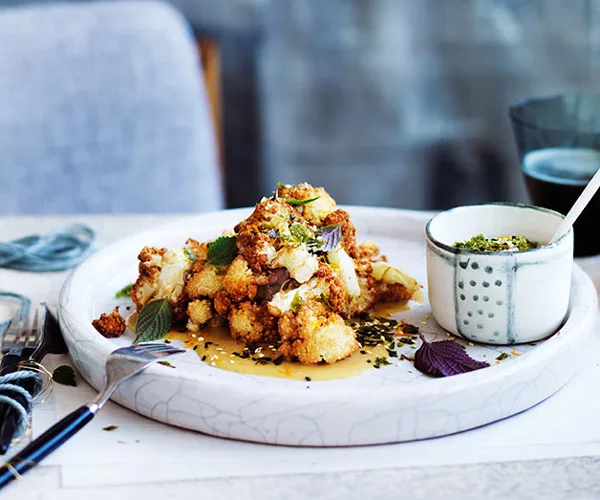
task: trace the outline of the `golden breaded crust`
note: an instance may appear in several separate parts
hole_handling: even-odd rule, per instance
[[[198,326],[204,326],[211,319],[213,315],[211,303],[209,300],[203,299],[205,300],[196,300],[189,302],[187,307],[187,311],[189,318],[191,322]]]
[[[248,262],[239,254],[231,263],[227,269],[226,275],[223,280],[223,285],[232,300],[236,302],[240,302],[244,300],[248,300],[252,301],[256,296],[257,290],[257,285],[253,274],[249,267]]]
[[[260,274],[267,266],[270,260],[268,250],[271,246],[271,238],[263,233],[251,231],[245,231],[238,234],[236,241],[239,253],[247,262],[253,273]]]
[[[344,313],[346,311],[347,301],[347,297],[344,285],[337,273],[335,273],[331,267],[323,262],[319,262],[319,267],[315,275],[315,277],[326,282],[329,288],[329,292],[327,298],[332,307],[333,311],[340,313]]]
[[[121,336],[126,331],[126,321],[119,313],[119,308],[117,305],[110,314],[102,313],[100,317],[92,321],[92,324],[99,333],[106,338],[116,338]]]
[[[233,338],[248,345],[252,345],[264,342],[273,343],[279,341],[276,318],[270,314],[265,304],[255,304],[248,301],[232,305],[228,316],[230,331]]]
[[[374,242],[370,241],[366,241],[359,244],[358,246],[357,257],[356,255],[357,260],[369,260],[374,258],[378,256],[379,252],[379,246]]]
[[[291,206],[281,199],[265,198],[255,206],[255,209],[251,215],[246,219],[237,224],[234,229],[236,233],[241,233],[247,231],[255,232],[269,225],[269,222],[275,217],[283,219],[287,219],[292,212]]]
[[[347,325],[341,316],[329,310],[321,301],[312,300],[304,303],[297,312],[289,311],[280,318],[278,323],[281,342],[278,352],[288,360],[296,360],[304,364],[333,363],[349,356],[359,348],[354,331],[351,327]]]
[[[393,283],[377,282],[377,293],[376,302],[378,303],[401,302],[410,300],[416,291],[417,290],[410,289],[399,283]]]
[[[342,238],[341,244],[350,257],[356,258],[358,251],[356,240],[356,230],[354,224],[351,222],[349,213],[342,209],[337,209],[326,217],[323,221],[323,225],[328,225],[341,224]]]
[[[228,314],[231,307],[232,303],[231,297],[229,295],[226,290],[220,290],[216,295],[214,299],[213,305],[218,315],[225,318]]]
[[[366,312],[374,306],[377,301],[378,293],[377,282],[372,273],[372,264],[367,260],[356,261],[356,272],[361,292],[359,296],[353,297],[348,306],[346,313],[348,317],[355,316]]]
[[[192,299],[208,297],[209,298],[214,298],[219,291],[223,289],[223,284],[224,274],[222,269],[216,266],[206,264],[199,272],[197,272],[191,275],[185,287],[185,290],[188,296]]]

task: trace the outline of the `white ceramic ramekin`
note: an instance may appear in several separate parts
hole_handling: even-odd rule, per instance
[[[547,209],[523,204],[494,203],[460,207],[440,213],[431,219],[426,226],[428,292],[432,312],[436,320],[444,329],[476,342],[495,344],[512,344],[536,341],[555,333],[565,318],[568,309],[573,258],[573,230],[551,245],[546,244],[563,218],[561,214]],[[521,235],[543,246],[527,251],[477,252],[455,248],[454,242],[467,240],[481,233],[487,238],[509,235]]]

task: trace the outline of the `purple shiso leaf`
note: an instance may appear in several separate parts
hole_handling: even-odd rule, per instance
[[[341,241],[342,235],[341,225],[333,225],[329,226],[321,227],[320,240],[324,243],[318,250],[325,252],[333,250],[337,248]]]
[[[452,340],[448,340],[429,342],[421,335],[422,344],[415,353],[414,362],[416,368],[423,373],[436,376],[450,376],[468,372],[490,366],[487,362],[478,361],[470,357],[462,346],[458,343]]]

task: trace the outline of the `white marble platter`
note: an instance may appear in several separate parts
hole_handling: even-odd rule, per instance
[[[155,420],[217,436],[274,444],[309,446],[346,446],[410,441],[455,433],[502,419],[527,409],[554,394],[575,374],[594,326],[597,301],[595,289],[589,277],[575,264],[573,271],[570,309],[564,325],[557,334],[537,344],[508,347],[464,344],[472,357],[490,362],[490,368],[443,379],[427,377],[418,372],[410,361],[402,360],[355,378],[333,381],[303,382],[234,373],[204,364],[192,350],[173,359],[176,369],[156,364],[122,385],[112,399],[122,405]],[[62,289],[59,302],[60,321],[73,361],[84,378],[97,389],[103,385],[105,360],[112,350],[129,342],[131,337],[108,340],[99,335],[91,324],[92,320],[118,303],[113,297],[116,290],[135,279],[137,272],[137,255],[143,246],[182,246],[189,236],[203,241],[214,238],[246,216],[248,208],[201,215],[127,237],[98,252],[75,270]],[[365,207],[347,207],[358,230],[358,240],[375,240],[391,263],[405,270],[426,286],[424,227],[428,217],[417,212]],[[396,316],[418,325],[429,340],[448,338],[431,317],[426,301]],[[504,351],[509,357],[498,363],[494,359]],[[415,352],[406,345],[401,352],[411,355]]]

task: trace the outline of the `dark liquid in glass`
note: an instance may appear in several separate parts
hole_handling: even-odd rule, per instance
[[[550,148],[528,152],[523,159],[523,172],[525,176],[528,191],[534,204],[543,207],[550,208],[566,215],[584,189],[588,182],[600,166],[600,151],[589,149]],[[595,255],[600,253],[600,193],[597,193],[579,217],[574,226],[574,253],[576,257]]]

